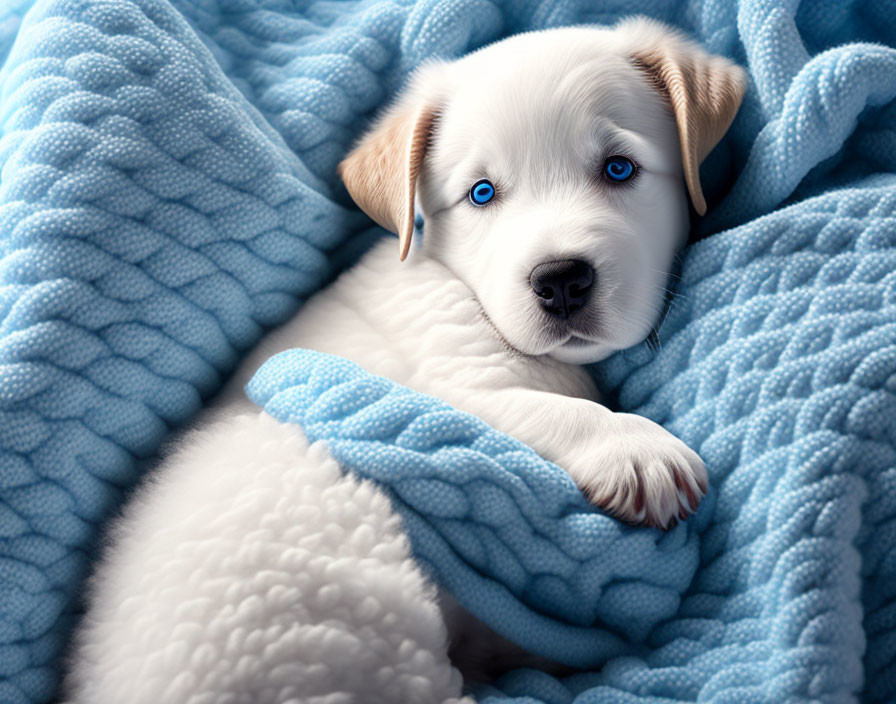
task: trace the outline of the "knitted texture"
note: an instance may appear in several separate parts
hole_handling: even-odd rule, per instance
[[[676,614],[681,594],[691,582],[698,559],[697,518],[667,532],[628,527],[590,507],[568,474],[513,438],[496,431],[474,416],[453,409],[446,403],[372,375],[347,360],[307,350],[291,350],[275,356],[262,366],[248,386],[249,397],[279,421],[299,423],[310,441],[324,440],[339,464],[385,487],[402,516],[417,558],[469,610],[500,633],[545,656],[582,668],[598,666],[612,655],[626,652],[625,640],[642,640],[658,623]],[[596,620],[613,630],[592,627]],[[704,505],[701,516],[710,513]]]
[[[594,371],[618,407],[645,414],[667,426],[706,458],[714,493],[697,522],[674,534],[681,575],[696,570],[689,586],[638,565],[638,580],[663,585],[662,599],[683,597],[673,615],[651,604],[640,633],[612,621],[632,605],[592,593],[579,613],[548,588],[533,594],[508,581],[505,589],[530,610],[584,632],[588,608],[605,620],[594,627],[609,644],[602,670],[562,681],[529,672],[514,673],[481,696],[483,701],[598,702],[896,700],[896,441],[894,391],[896,364],[896,134],[896,8],[892,2],[683,0],[542,0],[364,0],[353,2],[240,0],[13,0],[0,6],[0,350],[0,702],[46,702],[54,695],[62,653],[99,531],[171,429],[189,419],[265,329],[282,321],[358,248],[355,236],[371,226],[339,189],[334,166],[375,112],[398,90],[408,71],[430,56],[455,56],[516,31],[647,14],[681,27],[711,50],[746,65],[752,82],[736,123],[701,169],[710,212],[694,226],[696,243],[685,252],[676,294],[655,350],[644,346],[614,356]],[[644,540],[645,556],[661,549],[655,533],[617,528],[620,542]],[[433,571],[458,575],[455,590],[480,588],[457,570],[431,563]],[[520,473],[545,466],[520,449]],[[495,568],[490,585],[511,572]]]

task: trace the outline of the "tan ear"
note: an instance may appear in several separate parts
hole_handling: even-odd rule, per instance
[[[339,165],[338,171],[352,197],[362,210],[381,226],[398,234],[400,257],[402,261],[407,257],[412,238],[414,225],[414,205],[417,181],[423,161],[429,136],[436,116],[436,110],[430,106],[400,104],[388,113],[364,136],[360,142]]]
[[[695,45],[682,39],[678,35],[670,34],[666,38],[650,42],[650,46],[634,52],[633,57],[637,65],[646,71],[670,102],[677,123],[685,179],[694,208],[700,216],[706,213],[706,204],[699,178],[699,166],[727,131],[740,106],[746,86],[745,73],[741,68],[724,58],[710,55]]]

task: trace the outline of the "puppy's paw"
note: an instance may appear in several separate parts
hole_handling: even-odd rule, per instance
[[[580,488],[592,503],[625,522],[668,528],[695,511],[709,484],[704,464],[698,455],[680,440],[650,420],[630,414],[616,414],[616,424],[590,449],[587,466],[574,476]]]

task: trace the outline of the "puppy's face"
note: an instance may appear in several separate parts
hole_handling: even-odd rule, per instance
[[[474,291],[491,322],[513,348],[530,355],[550,354],[565,361],[590,362],[646,337],[663,303],[667,277],[674,252],[687,235],[688,215],[676,122],[663,96],[631,62],[594,37],[594,30],[571,30],[519,36],[487,48],[447,68],[422,75],[423,80],[448,86],[418,183],[417,204],[425,219],[423,251],[444,263]]]
[[[704,157],[729,125],[742,95],[742,74],[724,60],[711,58],[654,23],[634,22],[615,29],[575,28],[519,35],[479,51],[457,62],[424,66],[403,99],[343,164],[342,172],[351,193],[376,220],[403,233],[406,247],[413,202],[425,218],[422,252],[442,262],[474,291],[491,323],[510,346],[526,355],[550,355],[566,362],[591,363],[646,337],[663,306],[667,278],[675,251],[685,240],[688,227],[686,173],[696,173],[696,165],[683,162]],[[684,109],[676,111],[664,64],[670,57],[693,76],[700,63],[727,91],[721,131],[711,115],[691,116],[690,135],[682,134]],[[378,183],[358,186],[357,168],[368,176],[377,171]],[[698,182],[688,184],[698,209],[704,208]],[[712,145],[700,144],[693,131],[711,130]],[[389,194],[389,171],[404,176]],[[398,150],[398,160],[389,166],[389,150]],[[389,213],[389,197],[399,204]]]

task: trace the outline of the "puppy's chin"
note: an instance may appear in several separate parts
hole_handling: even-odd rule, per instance
[[[603,360],[617,350],[610,345],[602,342],[595,342],[574,337],[549,352],[547,356],[564,363],[575,364],[590,364]]]

